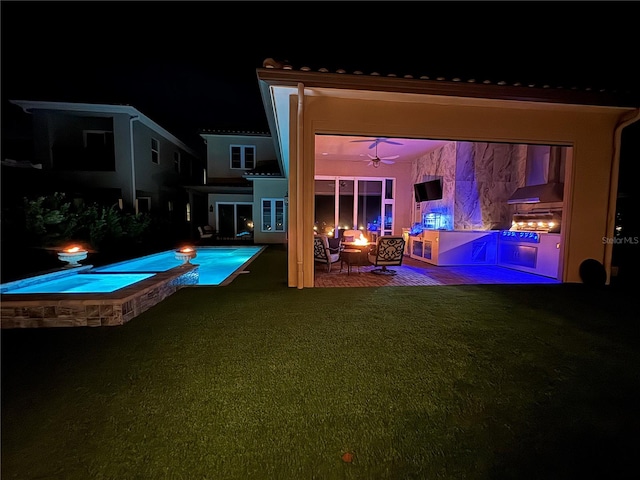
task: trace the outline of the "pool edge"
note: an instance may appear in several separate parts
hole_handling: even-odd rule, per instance
[[[0,317],[0,328],[25,328],[118,326],[126,323],[162,301],[182,287],[197,284],[198,265],[184,264],[163,272],[158,272],[154,276],[113,292],[96,294],[89,293],[67,294],[1,294]]]

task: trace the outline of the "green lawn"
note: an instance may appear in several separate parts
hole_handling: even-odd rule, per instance
[[[640,336],[637,294],[620,288],[577,285],[532,285],[298,289],[286,288],[286,252],[270,246],[228,287],[187,287],[123,327],[2,330],[2,479],[552,479],[636,478],[640,436]],[[354,454],[351,464],[340,459],[346,451]]]

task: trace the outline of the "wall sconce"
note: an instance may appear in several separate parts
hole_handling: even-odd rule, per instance
[[[209,212],[212,213],[213,213],[214,209],[213,210],[213,205],[210,205],[209,208]]]

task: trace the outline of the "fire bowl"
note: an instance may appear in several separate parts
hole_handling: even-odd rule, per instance
[[[58,259],[61,261],[67,262],[66,268],[77,267],[81,266],[79,262],[87,258],[88,252],[85,250],[77,250],[71,249],[68,251],[64,251],[58,252]]]
[[[197,256],[196,249],[189,247],[179,249],[175,253],[175,258],[183,262],[183,264],[189,264],[191,260]]]

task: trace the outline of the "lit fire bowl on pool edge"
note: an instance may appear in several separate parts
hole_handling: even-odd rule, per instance
[[[79,262],[87,258],[88,251],[81,248],[77,246],[73,246],[58,252],[58,259],[67,263],[64,268],[70,268],[77,267],[81,266]]]
[[[191,260],[197,256],[197,253],[194,247],[183,247],[175,252],[175,258],[183,262],[183,264],[190,264],[190,260]]]

